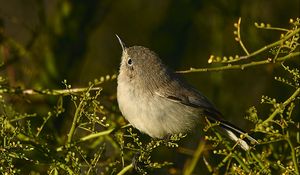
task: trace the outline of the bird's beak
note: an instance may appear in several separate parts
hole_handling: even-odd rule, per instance
[[[126,47],[124,43],[123,41],[122,43],[122,41],[118,35],[116,34],[115,34],[122,48],[123,52],[125,52]]]

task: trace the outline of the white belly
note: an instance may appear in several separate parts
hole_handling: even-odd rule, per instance
[[[168,135],[187,131],[192,129],[197,122],[199,116],[196,116],[190,107],[185,106],[179,103],[174,102],[154,94],[146,93],[142,93],[139,89],[135,89],[123,83],[118,82],[117,96],[120,110],[124,116],[132,125],[132,126],[145,133],[153,137],[157,138],[161,138]]]

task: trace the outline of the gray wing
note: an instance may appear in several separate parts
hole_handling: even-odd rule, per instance
[[[179,80],[175,80],[163,87],[163,89],[157,89],[157,91],[155,91],[156,95],[157,95],[165,99],[167,99],[177,103],[181,103],[181,104],[194,108],[199,108],[202,112],[202,114],[206,116],[210,121],[215,122],[217,121],[220,122],[220,126],[231,134],[231,133],[238,136],[232,138],[232,135],[229,136],[234,140],[236,140],[240,134],[244,134],[248,140],[249,140],[254,143],[258,143],[255,139],[250,136],[244,131],[241,129],[222,119],[222,115],[214,106],[202,93],[191,87],[186,84],[186,83]],[[241,142],[241,146],[245,149],[248,147],[246,142]]]
[[[155,94],[165,99],[167,99],[177,103],[181,103],[182,104],[193,108],[197,108],[202,111],[203,111],[203,114],[207,115],[208,118],[212,117],[212,119],[216,120],[220,120],[221,114],[207,98],[200,92],[187,84],[181,80],[176,78],[174,80],[160,88],[155,91]]]

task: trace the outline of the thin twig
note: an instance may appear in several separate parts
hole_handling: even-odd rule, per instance
[[[263,162],[260,162],[262,161],[258,158],[257,157],[254,153],[255,152],[250,152],[250,154],[254,159],[257,163],[258,161],[258,165],[259,165],[261,169],[266,169],[265,164],[264,166]]]
[[[68,174],[73,175],[75,174],[71,168],[70,170],[70,167],[63,163],[59,162],[57,162],[57,165],[61,168],[68,172]]]
[[[239,24],[235,24],[238,26],[236,26],[238,30],[236,34],[237,35],[236,40],[238,41],[242,48],[246,53],[246,55],[245,56],[241,56],[237,58],[231,60],[227,60],[226,63],[232,63],[237,62],[239,61],[248,59],[257,55],[264,52],[265,51],[269,49],[273,48],[277,46],[281,46],[282,47],[285,41],[286,41],[292,37],[293,37],[300,32],[300,28],[298,29],[292,30],[288,30],[287,34],[281,38],[282,39],[276,41],[261,48],[249,54],[246,48],[243,44],[240,37],[241,37],[239,32]],[[213,62],[210,58],[208,61],[209,63]],[[293,51],[292,49],[291,52]],[[274,58],[273,61],[275,60]],[[276,56],[275,57],[276,59]]]
[[[201,72],[219,71],[228,70],[234,70],[239,69],[243,70],[246,68],[261,65],[270,64],[274,64],[274,61],[270,60],[271,59],[268,59],[260,61],[255,61],[248,63],[243,64],[239,64],[231,65],[233,64],[228,64],[224,66],[209,68],[190,68],[190,70],[180,71],[176,71],[176,73],[184,73]],[[285,56],[277,58],[275,61],[275,63],[280,63],[291,58],[295,57],[300,55],[300,52],[294,52],[296,53],[291,53]]]
[[[86,104],[85,100],[81,100],[77,108],[76,109],[73,120],[70,130],[67,136],[68,136],[67,143],[71,143],[73,135],[74,135],[75,130],[78,120],[79,116],[80,117],[82,110],[82,108],[84,104],[85,102]]]
[[[123,175],[128,171],[132,169],[133,169],[133,164],[130,164],[128,165],[121,170],[117,175]]]
[[[281,39],[268,45],[267,45],[264,47],[258,50],[253,52],[250,54],[249,55],[240,57],[242,59],[246,59],[254,56],[259,54],[260,53],[264,52],[265,50],[269,49],[278,45],[281,45],[282,43],[290,38],[300,32],[300,28],[295,30],[289,34],[285,36]]]
[[[218,166],[217,169],[219,169],[221,167],[226,163],[228,159],[233,158],[236,160],[247,173],[250,173],[250,170],[248,166],[243,162],[241,157],[237,154],[233,152],[235,151],[231,149],[229,145],[226,144],[224,145],[229,152],[229,153],[221,162]],[[216,132],[217,133],[215,133],[218,138],[219,139],[221,140],[222,138],[220,134]]]
[[[62,89],[46,90],[41,90],[43,91],[33,89],[29,89],[21,90],[21,93],[25,95],[36,95],[40,94],[45,95],[67,95],[71,93],[77,93],[86,91],[90,88],[75,88],[71,89]],[[95,91],[100,90],[103,88],[99,87],[94,87],[89,90]]]
[[[193,157],[187,168],[184,171],[184,175],[190,175],[194,172],[193,171],[195,168],[201,155],[204,150],[205,146],[205,142],[200,141],[200,142],[194,154],[193,153]]]
[[[87,136],[80,138],[79,142],[80,141],[84,141],[95,138],[106,135],[110,134],[113,130],[114,132],[114,128],[110,129],[100,132],[96,133],[93,133]]]
[[[270,30],[274,30],[286,32],[290,31],[290,30],[283,28],[277,27],[273,27],[268,24],[265,26],[266,25],[262,26],[257,23],[253,24],[258,28],[261,29]]]
[[[267,123],[272,120],[273,120],[274,117],[282,111],[282,109],[283,109],[289,104],[293,101],[294,101],[296,97],[300,94],[300,88],[296,89],[296,90],[284,103],[283,102],[280,108],[276,108],[272,114],[264,121],[261,124],[263,125]]]
[[[240,17],[237,24],[236,29],[237,27],[237,40],[242,48],[248,57],[250,55],[248,51],[244,45],[242,41],[240,31],[241,17]]]
[[[291,151],[292,158],[295,169],[296,174],[299,175],[299,171],[298,167],[299,165],[297,161],[297,157],[296,154],[295,149],[289,137],[289,132],[287,132],[286,139],[286,140],[288,143],[290,147]]]

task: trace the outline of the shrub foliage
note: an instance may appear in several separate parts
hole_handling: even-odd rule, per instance
[[[12,87],[7,83],[8,79],[4,76],[0,76],[0,173],[5,174],[35,174],[39,173],[58,174],[121,174],[138,172],[142,174],[150,173],[155,170],[170,174],[191,174],[197,171],[197,165],[203,161],[209,173],[248,174],[299,174],[300,140],[299,105],[300,95],[300,76],[299,67],[295,66],[299,61],[299,44],[300,18],[290,20],[290,28],[279,28],[263,23],[254,25],[260,30],[280,31],[280,35],[278,40],[262,47],[256,51],[250,52],[243,43],[240,30],[241,19],[234,25],[235,29],[234,33],[235,39],[246,55],[223,56],[223,57],[213,55],[208,59],[208,63],[218,65],[210,68],[193,68],[189,70],[177,72],[185,73],[209,71],[223,71],[235,69],[242,71],[247,68],[273,64],[281,65],[286,73],[275,77],[281,86],[286,86],[286,93],[290,94],[288,98],[282,100],[281,94],[275,97],[268,96],[268,92],[261,97],[261,106],[252,106],[247,111],[246,119],[253,123],[254,127],[251,132],[257,139],[259,143],[246,152],[219,134],[215,127],[218,123],[208,123],[204,129],[206,142],[200,142],[196,150],[192,151],[192,155],[185,153],[179,153],[180,141],[188,139],[188,135],[178,134],[164,140],[145,139],[142,135],[125,122],[118,110],[115,98],[108,98],[103,85],[109,81],[115,81],[116,75],[106,76],[96,79],[85,88],[72,88],[65,79],[62,83],[62,89],[26,89],[22,87]],[[152,154],[160,149],[169,149],[177,154],[186,154],[190,156],[182,169],[174,168],[172,162],[161,157],[157,160],[152,160]],[[11,48],[17,54],[27,54],[26,49],[0,32],[2,39],[0,45]],[[48,112],[42,112],[36,107],[18,108],[25,103],[28,107],[31,100],[48,100],[51,106]],[[67,120],[66,116],[71,118],[67,125],[58,130],[61,121]],[[2,59],[1,69],[6,69],[6,64]],[[268,113],[260,112],[258,108],[268,109]],[[210,161],[216,156],[218,161]],[[4,53],[0,53],[3,57]]]

